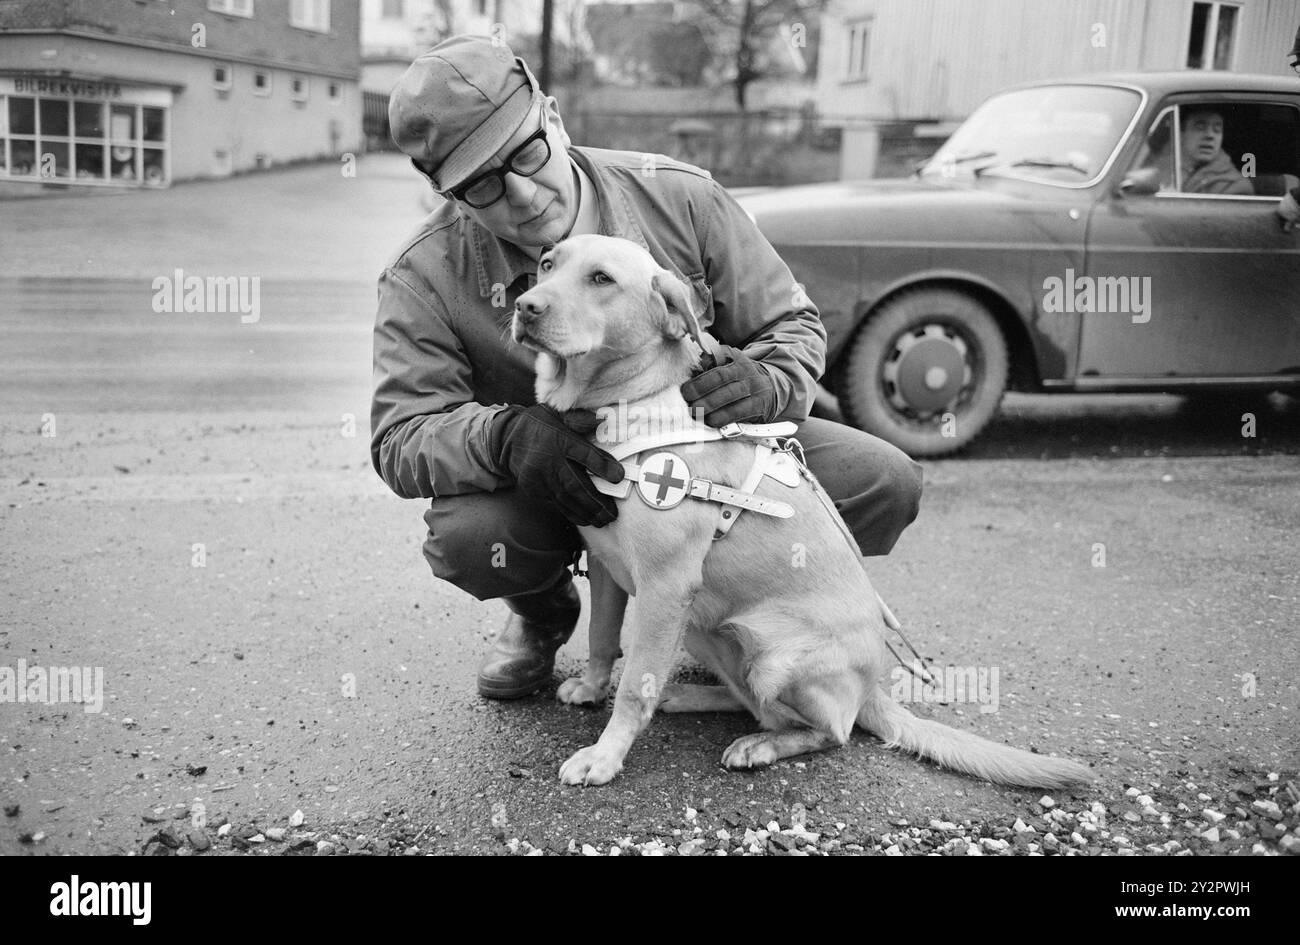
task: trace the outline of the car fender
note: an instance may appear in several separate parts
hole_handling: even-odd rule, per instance
[[[979,274],[952,268],[933,268],[914,272],[872,288],[871,294],[860,301],[853,315],[853,328],[827,356],[832,372],[836,369],[861,325],[890,300],[906,292],[927,288],[946,288],[966,292],[986,306],[998,322],[1007,342],[1011,365],[1011,385],[1016,390],[1034,390],[1039,388],[1041,376],[1040,352],[1046,339],[1031,329],[1034,302],[1026,290],[1017,291],[1011,285],[1001,284]]]

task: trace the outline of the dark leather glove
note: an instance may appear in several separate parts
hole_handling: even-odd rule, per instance
[[[491,436],[493,454],[514,479],[517,487],[532,498],[553,503],[572,524],[601,527],[615,520],[617,513],[614,499],[597,491],[587,471],[616,484],[624,478],[623,465],[567,427],[562,415],[550,407],[539,404],[529,407],[509,406],[494,418]]]
[[[776,385],[767,370],[740,350],[729,346],[720,346],[719,358],[713,358],[716,365],[687,381],[681,388],[682,394],[695,415],[702,413],[705,424],[715,428],[734,422],[761,423],[774,421],[778,410]],[[706,367],[711,357],[706,355],[705,362]]]

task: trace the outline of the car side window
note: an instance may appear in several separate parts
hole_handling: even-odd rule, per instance
[[[1239,140],[1229,140],[1226,146],[1230,152],[1236,151],[1240,156],[1243,172],[1249,171],[1255,194],[1259,196],[1280,197],[1300,183],[1300,108],[1290,105],[1268,103],[1250,107],[1255,111],[1243,126],[1248,135]]]
[[[1160,196],[1279,197],[1300,182],[1300,109],[1286,104],[1206,100],[1183,102],[1163,110],[1151,127],[1133,168],[1155,178],[1156,184],[1150,191]]]

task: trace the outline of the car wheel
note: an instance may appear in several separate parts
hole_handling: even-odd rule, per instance
[[[1005,389],[1008,370],[1006,344],[997,322],[985,306],[970,296],[950,289],[921,289],[893,298],[867,319],[851,341],[840,377],[840,399],[846,418],[852,425],[885,439],[913,456],[932,457],[950,453],[970,443],[996,412]]]

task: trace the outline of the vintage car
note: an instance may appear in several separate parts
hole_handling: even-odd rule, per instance
[[[1300,382],[1300,228],[1285,231],[1275,208],[1286,190],[1300,182],[1300,79],[1186,71],[1097,76],[1016,86],[986,100],[910,179],[849,181],[752,193],[741,200],[820,311],[828,334],[827,384],[848,421],[922,457],[949,453],[971,441],[994,415],[1005,389],[1040,392],[1181,392],[1243,388],[1295,391]]]

